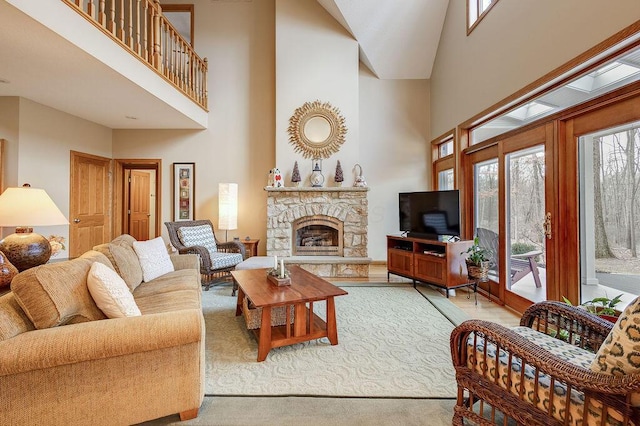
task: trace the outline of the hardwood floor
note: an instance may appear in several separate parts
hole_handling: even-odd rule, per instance
[[[449,299],[469,316],[474,319],[481,319],[500,323],[506,326],[515,326],[519,324],[520,316],[517,312],[511,310],[494,302],[490,302],[487,298],[478,293],[476,306],[474,296],[468,299],[466,290],[457,290],[455,296],[451,295]],[[379,282],[387,282],[387,272],[386,265],[382,264],[371,264],[368,278],[351,279],[331,279],[332,282],[346,281]],[[412,281],[398,276],[390,275],[390,282],[410,282]]]

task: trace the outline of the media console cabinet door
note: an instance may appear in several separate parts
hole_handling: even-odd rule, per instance
[[[397,273],[401,275],[413,275],[413,252],[399,249],[388,249],[387,267],[390,272]]]
[[[447,281],[446,271],[447,273],[447,260],[436,256],[425,254],[414,254],[414,275],[417,279],[431,283],[442,285],[446,285]]]

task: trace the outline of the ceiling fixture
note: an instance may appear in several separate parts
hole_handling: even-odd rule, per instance
[[[137,120],[138,118],[138,117],[127,115],[124,117],[131,120]]]
[[[4,84],[8,84],[11,82],[8,80],[0,77],[0,83]]]

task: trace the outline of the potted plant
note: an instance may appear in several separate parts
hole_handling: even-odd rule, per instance
[[[467,265],[468,276],[473,279],[483,280],[483,281],[487,280],[490,263],[489,252],[488,250],[480,246],[478,236],[475,236],[472,245],[465,251],[460,254],[466,254],[465,261]]]
[[[616,322],[621,312],[615,309],[615,307],[621,300],[622,294],[620,294],[612,299],[605,296],[603,297],[597,297],[587,301],[583,302],[580,306],[584,308],[589,312],[611,322]],[[572,305],[570,301],[565,297],[563,297],[564,302],[570,305]]]

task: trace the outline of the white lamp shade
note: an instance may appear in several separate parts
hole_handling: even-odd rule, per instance
[[[6,189],[0,196],[0,227],[18,227],[49,226],[70,224],[67,219],[44,190],[30,187],[12,187]]]
[[[234,183],[219,183],[219,215],[218,228],[222,230],[233,230],[237,229],[238,207],[238,184]]]

